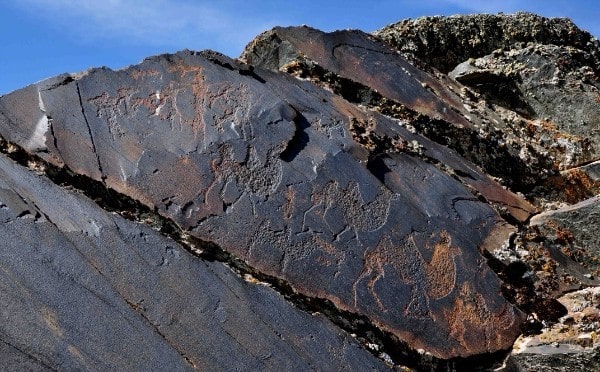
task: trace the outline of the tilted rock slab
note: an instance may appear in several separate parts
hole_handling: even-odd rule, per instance
[[[459,114],[467,114],[462,104],[455,95],[429,74],[415,67],[394,50],[377,41],[370,35],[358,30],[346,31],[338,31],[327,33],[305,26],[300,27],[277,27],[260,35],[247,46],[242,56],[247,63],[275,70],[288,68],[289,64],[300,60],[305,57],[314,62],[326,70],[371,88],[386,97],[433,118],[439,118],[455,125],[471,126],[469,122]]]
[[[581,249],[587,253],[587,256],[584,263],[587,268],[593,272],[597,271],[600,267],[600,237],[597,230],[600,226],[600,194],[596,196],[573,205],[568,206],[538,214],[531,219],[531,225],[536,226],[542,230],[549,239],[555,241],[568,240],[577,249]]]
[[[348,85],[357,84],[357,93],[344,92],[345,87],[338,87],[339,93],[350,99],[356,99],[359,104],[363,100],[368,102],[371,98],[355,98],[354,94],[375,94],[416,112],[437,120],[435,125],[440,126],[455,127],[455,131],[469,135],[465,129],[475,132],[470,113],[465,108],[460,98],[436,77],[415,67],[398,53],[362,31],[338,31],[327,33],[308,27],[277,27],[260,35],[247,46],[241,58],[253,65],[295,73],[301,78],[308,66],[295,67],[307,62],[316,64],[328,74],[333,74],[347,80]],[[437,160],[450,166],[457,171],[462,181],[475,189],[489,201],[505,208],[512,217],[524,223],[536,209],[522,198],[502,188],[479,170],[471,169],[466,177],[463,170],[449,164],[451,155],[444,154],[441,158],[434,156]],[[441,147],[425,144],[426,149]],[[359,92],[369,88],[371,92]],[[328,80],[327,76],[322,76],[321,79]],[[302,71],[296,72],[296,67]]]
[[[0,154],[0,317],[0,370],[143,370],[147,371],[226,370],[307,370],[316,368],[328,370],[358,369],[363,370],[388,370],[386,366],[323,316],[302,312],[287,302],[271,288],[247,283],[221,263],[199,260],[174,241],[147,227],[106,212],[81,194],[64,190]]]
[[[173,220],[197,238],[213,242],[261,272],[285,281],[301,294],[329,300],[339,308],[369,317],[373,323],[403,340],[416,349],[421,348],[440,358],[472,355],[511,348],[524,315],[500,295],[500,282],[477,250],[490,242],[506,240],[510,230],[493,209],[473,195],[462,183],[420,157],[425,156],[443,164],[446,158],[468,178],[476,169],[450,151],[402,128],[398,122],[370,113],[314,85],[283,74],[252,68],[211,52],[185,52],[146,59],[142,64],[122,70],[95,69],[78,76],[66,75],[34,85],[0,98],[0,134],[52,163],[90,177],[140,201]]]

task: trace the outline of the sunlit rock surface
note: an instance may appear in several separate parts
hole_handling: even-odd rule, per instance
[[[15,320],[0,327],[6,367],[28,364],[40,369],[171,368],[191,369],[382,369],[401,365],[419,369],[454,366],[488,368],[502,359],[520,333],[529,334],[558,319],[564,308],[555,300],[566,291],[596,284],[592,230],[597,221],[580,212],[598,203],[592,198],[599,186],[594,166],[599,119],[593,96],[597,91],[596,48],[579,58],[575,47],[598,46],[568,22],[521,14],[516,16],[434,18],[392,25],[372,36],[359,31],[322,32],[308,27],[275,28],[252,40],[239,61],[211,51],[159,55],[119,71],[102,68],[55,77],[0,97],[1,233],[8,243],[2,247],[3,286],[22,289],[6,292],[4,315]],[[418,47],[403,53],[425,24],[481,23],[503,30],[493,47],[507,50],[474,52],[457,41],[453,66],[438,65],[435,49],[425,54]],[[539,26],[556,25],[539,45],[511,47],[531,35],[512,36],[505,28],[527,21]],[[565,76],[567,90],[534,83],[547,74]],[[562,26],[582,34],[557,46],[548,46]],[[573,116],[548,109],[559,101],[582,115]],[[574,99],[574,86],[581,81],[585,99]],[[545,52],[559,48],[558,58]],[[543,90],[544,100],[531,101]]]

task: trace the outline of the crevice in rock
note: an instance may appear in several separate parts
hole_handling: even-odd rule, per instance
[[[220,53],[213,51],[203,51],[198,53],[211,62],[217,65],[227,69],[231,71],[235,71],[244,76],[248,76],[258,81],[263,84],[267,82],[254,72],[254,67],[251,65],[243,64],[239,64],[234,66],[226,60],[229,58]]]
[[[509,208],[517,208],[527,213],[531,212],[519,207],[492,201],[489,200],[467,181],[465,179],[476,180],[473,176],[463,171],[452,168],[437,159],[427,155],[423,150],[421,145],[415,141],[409,142],[401,138],[392,138],[385,135],[381,136],[374,132],[368,123],[364,123],[353,119],[350,126],[350,131],[355,141],[365,147],[369,152],[369,157],[366,165],[368,170],[385,185],[385,175],[389,170],[383,160],[392,153],[404,153],[417,158],[434,166],[439,170],[466,187],[476,199],[491,206],[505,221],[511,225],[519,227],[526,223],[517,219],[509,210]]]
[[[171,341],[160,329],[160,325],[152,321],[145,313],[145,309],[138,304],[125,300],[125,301],[130,308],[141,316],[156,332],[159,336],[181,356],[181,358],[185,360],[193,370],[197,368],[191,359],[185,354],[175,345]]]
[[[75,82],[76,89],[80,106],[81,112],[88,130],[88,134],[90,138],[91,146],[95,156],[98,168],[100,174],[103,181],[105,177],[103,172],[99,155],[96,148],[92,131],[84,109],[82,97],[79,84]]]
[[[309,141],[309,137],[306,129],[310,127],[310,124],[306,118],[299,112],[295,109],[296,113],[294,120],[295,128],[295,132],[292,138],[288,143],[286,148],[281,152],[280,157],[283,161],[288,162],[293,161],[300,152],[305,148]]]
[[[66,167],[61,168],[51,164],[0,137],[0,152],[23,166],[43,174],[58,186],[79,192],[91,199],[104,210],[116,213],[131,221],[148,226],[177,242],[193,255],[208,261],[217,261],[224,264],[246,281],[265,283],[296,307],[311,314],[321,313],[339,327],[353,336],[368,350],[388,364],[390,359],[395,366],[403,366],[418,370],[439,371],[468,369],[473,370],[487,370],[502,363],[508,351],[502,351],[477,355],[465,358],[440,359],[426,353],[422,353],[410,348],[408,344],[387,331],[383,331],[366,317],[340,309],[327,299],[311,297],[296,292],[290,284],[283,280],[263,273],[250,266],[243,260],[224,250],[215,243],[199,239],[182,230],[175,222],[159,214],[157,209],[152,209],[131,197],[121,194],[110,188],[104,183],[73,172]],[[31,164],[38,164],[35,169],[31,169]]]
[[[74,77],[68,74],[66,75],[67,76],[61,75],[65,77],[63,78],[57,82],[45,88],[44,90],[47,91],[53,90],[61,86],[67,85],[68,84],[76,80]]]
[[[519,246],[527,251],[526,257],[500,258],[494,253],[486,251],[482,252],[490,267],[502,281],[502,294],[510,302],[528,314],[528,320],[520,326],[524,336],[541,334],[543,329],[557,323],[561,317],[567,314],[567,309],[556,299],[557,295],[561,295],[586,285],[582,282],[574,288],[566,287],[562,289],[558,279],[569,281],[565,275],[569,275],[569,267],[576,264],[574,260],[569,264],[566,260],[572,259],[558,251],[562,259],[559,265],[563,267],[563,272],[560,276],[556,271],[556,253],[544,246],[544,237],[538,233],[528,223],[519,227],[519,231],[511,236],[505,251],[516,253]],[[545,279],[537,277],[536,272],[550,273]],[[534,243],[534,252],[527,244]]]
[[[362,49],[367,51],[369,52],[373,52],[379,54],[394,56],[397,56],[397,53],[392,52],[381,49],[370,48],[363,46],[359,45],[355,45],[347,43],[340,43],[332,47],[332,53],[331,51],[332,56],[335,56],[335,52],[337,48],[344,47],[344,46],[352,48]],[[377,42],[377,40],[371,35],[366,35],[369,39],[374,41]]]
[[[487,260],[488,264],[503,282],[502,287],[502,294],[507,300],[529,315],[528,320],[522,327],[522,331],[524,335],[536,334],[540,332],[544,324],[557,322],[560,317],[566,314],[566,309],[556,299],[536,294],[534,282],[526,273],[531,269],[525,262],[518,260],[506,264],[501,261],[488,252],[483,252],[484,256]]]
[[[9,347],[14,349],[25,356],[33,362],[42,366],[52,371],[59,371],[59,369],[52,366],[51,366],[43,361],[38,357],[24,350],[18,346],[13,344],[13,343],[7,341],[0,337],[0,342],[3,343]]]

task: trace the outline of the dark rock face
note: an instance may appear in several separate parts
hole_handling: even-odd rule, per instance
[[[0,355],[6,368],[28,364],[34,369],[286,369],[378,370],[403,365],[415,368],[488,368],[501,361],[521,333],[529,335],[573,312],[556,300],[565,292],[598,284],[593,274],[598,182],[596,139],[600,116],[597,106],[597,43],[566,21],[521,14],[514,16],[475,16],[426,19],[392,25],[372,36],[359,31],[322,32],[308,27],[275,28],[255,38],[238,61],[211,51],[156,56],[122,70],[98,69],[49,79],[0,98],[0,236],[7,242],[0,251],[3,314],[14,321],[0,327]],[[450,66],[440,65],[439,56],[451,49]],[[526,368],[516,353],[510,360],[513,368]],[[422,34],[426,28],[439,29],[438,37]],[[537,38],[542,44],[516,45]],[[408,44],[413,57],[400,55]],[[443,30],[453,27],[460,31],[451,36]],[[416,40],[431,47],[426,53]],[[553,77],[557,84],[539,81]]]
[[[392,143],[425,142],[429,152],[448,151],[401,128],[391,120],[361,110],[323,90],[285,76],[256,69],[249,75],[231,59],[212,53],[183,53],[152,58],[135,67],[122,71],[94,70],[75,80],[49,81],[12,94],[22,107],[39,107],[25,121],[3,120],[5,136],[18,143],[21,135],[23,147],[38,152],[43,159],[95,179],[152,207],[201,240],[212,242],[264,273],[288,282],[294,289],[308,296],[327,299],[343,310],[365,315],[388,332],[439,357],[464,356],[508,348],[518,332],[522,315],[498,294],[499,283],[477,250],[491,236],[508,239],[499,216],[454,179],[419,158],[392,147]],[[389,151],[373,151],[354,140],[353,125],[390,143]],[[461,168],[469,165],[448,154]],[[46,139],[34,145],[37,135]],[[430,195],[425,202],[420,195]]]
[[[318,84],[324,85],[352,102],[368,105],[389,115],[381,106],[392,106],[408,111],[393,115],[404,122],[412,124],[420,119],[413,116],[425,115],[438,121],[424,125],[444,126],[438,129],[443,132],[464,131],[466,136],[475,129],[473,124],[466,118],[467,114],[459,97],[447,86],[431,75],[414,67],[394,51],[375,41],[370,36],[359,31],[341,31],[326,33],[306,27],[276,28],[261,35],[246,48],[242,58],[254,65],[285,71],[301,78],[309,77]],[[478,170],[470,166],[457,166],[448,151],[435,155],[430,151],[426,154],[455,169],[462,181],[477,190],[482,196],[508,210],[512,217],[522,221],[526,220],[535,209],[523,199],[501,188]],[[426,149],[442,147],[424,143]],[[273,54],[272,50],[285,50],[285,53]],[[426,134],[430,128],[421,128]]]
[[[151,370],[232,369],[275,370],[279,368],[305,370],[315,365],[335,369],[343,366],[368,370],[385,370],[386,366],[322,316],[312,316],[291,306],[270,288],[245,282],[220,263],[197,260],[178,244],[149,228],[108,213],[83,196],[61,188],[1,155],[0,160],[0,209],[2,249],[0,253],[1,315],[4,320],[0,335],[1,369],[64,370],[119,370],[130,369]],[[321,352],[323,348],[330,351],[326,355]]]
[[[247,63],[257,66],[294,73],[296,69],[310,62],[325,69],[325,73],[335,74],[347,80],[339,82],[339,94],[353,102],[359,103],[372,97],[361,97],[377,92],[416,111],[435,118],[439,118],[456,125],[470,125],[467,121],[455,111],[463,109],[459,102],[451,92],[430,75],[412,65],[401,56],[375,40],[369,35],[360,31],[339,31],[327,33],[307,27],[278,27],[261,35],[246,47],[242,57]],[[351,92],[352,86],[343,87],[343,82],[359,84],[376,92],[371,92],[359,86],[354,89],[358,92]],[[274,56],[273,49],[282,51]]]

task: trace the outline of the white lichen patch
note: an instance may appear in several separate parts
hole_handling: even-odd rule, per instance
[[[30,137],[27,141],[24,146],[27,151],[33,152],[42,150],[46,149],[46,134],[49,129],[50,123],[47,116],[43,115],[38,121],[33,132]]]
[[[38,151],[46,149],[46,134],[49,129],[50,123],[48,116],[46,114],[46,108],[40,92],[38,92],[38,106],[41,112],[42,112],[42,116],[38,120],[36,124],[33,132],[30,137],[27,141],[24,146],[27,151]]]

